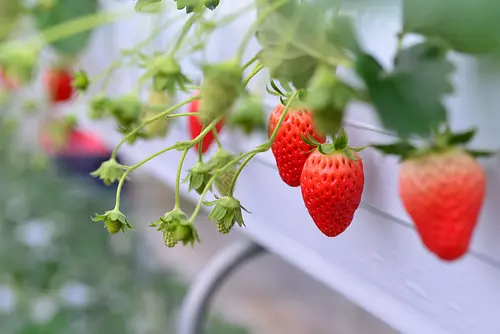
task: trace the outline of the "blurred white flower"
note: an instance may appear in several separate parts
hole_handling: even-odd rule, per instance
[[[0,313],[9,313],[13,312],[16,306],[17,302],[17,298],[15,294],[13,289],[10,286],[6,285],[0,285]]]

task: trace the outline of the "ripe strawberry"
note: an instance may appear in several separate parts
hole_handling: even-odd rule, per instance
[[[409,158],[402,163],[399,178],[399,191],[404,207],[414,222],[417,230],[423,242],[427,248],[441,259],[451,261],[460,257],[467,252],[472,234],[482,206],[486,190],[486,180],[485,173],[482,168],[471,155],[459,148],[454,148],[441,153],[435,152],[419,157]]]
[[[280,176],[285,183],[292,187],[296,187],[300,185],[300,178],[304,164],[314,147],[306,143],[302,140],[302,136],[307,137],[308,134],[321,143],[325,142],[325,138],[318,134],[313,128],[312,117],[310,112],[304,109],[289,110],[285,117],[271,148],[276,161],[277,166]],[[285,108],[281,103],[272,112],[268,121],[268,137],[270,138]]]
[[[51,102],[63,102],[68,100],[72,97],[73,93],[72,80],[72,75],[70,71],[63,69],[52,68],[48,70],[45,74],[43,79]]]
[[[192,140],[196,137],[203,131],[203,125],[196,114],[188,117],[189,127],[191,138]],[[215,139],[215,138],[212,132],[207,133],[202,141],[202,152],[206,153]],[[189,106],[189,111],[194,113],[199,111],[199,100],[194,100]],[[221,120],[216,124],[215,128],[217,132],[221,132],[223,125],[223,121]],[[196,144],[195,149],[198,150],[198,144]]]
[[[329,154],[324,154],[316,149],[307,159],[304,165],[300,183],[302,195],[305,205],[309,213],[316,225],[322,233],[329,237],[334,237],[345,231],[352,221],[354,214],[360,203],[364,185],[364,177],[363,164],[356,152],[350,152],[358,160],[354,160],[338,151],[335,151]]]

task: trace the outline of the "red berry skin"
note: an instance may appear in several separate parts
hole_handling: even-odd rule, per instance
[[[433,253],[443,260],[452,261],[462,257],[468,250],[471,238],[479,216],[486,192],[486,179],[485,172],[472,156],[459,149],[454,149],[444,153],[434,153],[421,157],[406,160],[402,163],[399,178],[399,193],[404,206],[414,223],[424,245]]]
[[[317,133],[313,127],[313,122],[311,113],[304,109],[298,109],[296,110],[289,110],[282,123],[275,139],[272,144],[271,149],[275,158],[279,174],[282,180],[291,187],[298,187],[300,184],[300,179],[305,161],[309,156],[314,148],[303,141],[302,136],[307,137],[308,134],[313,137],[321,143],[325,143],[325,138]],[[268,122],[268,138],[270,138],[285,108],[281,103],[271,113]]]
[[[72,79],[72,74],[68,70],[62,69],[51,69],[45,73],[44,80],[45,85],[49,95],[50,101],[54,103],[67,101],[71,98],[73,94]]]
[[[189,128],[190,132],[191,139],[195,138],[201,133],[203,129],[203,125],[196,114],[188,117]],[[213,132],[208,132],[205,136],[202,141],[202,154],[206,153],[214,141],[215,139]],[[199,111],[199,100],[195,100],[189,104],[189,112],[195,113]],[[218,133],[222,130],[224,122],[221,120],[216,124],[215,128]],[[198,151],[198,143],[195,146],[196,151]]]
[[[363,163],[356,152],[352,152],[359,160],[353,160],[341,153],[333,153],[326,156],[318,151],[314,151],[306,160],[301,177],[300,185],[303,199],[306,207],[315,224],[322,233],[329,237],[334,237],[340,234],[346,230],[352,222],[355,212],[360,204],[364,186],[364,176]]]

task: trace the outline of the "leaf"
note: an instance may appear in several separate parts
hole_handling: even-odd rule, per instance
[[[403,141],[399,141],[394,143],[388,144],[371,144],[370,147],[372,147],[380,151],[384,154],[389,155],[396,155],[402,157],[403,159],[407,157],[413,152],[416,150],[415,146],[407,142]]]
[[[495,0],[403,0],[403,13],[404,31],[418,33],[431,38],[440,38],[450,45],[455,51],[474,54],[487,53],[500,50],[500,1]]]
[[[337,150],[342,150],[347,147],[348,141],[348,136],[346,132],[343,128],[341,128],[334,142],[334,148]]]
[[[343,46],[334,44],[328,32],[331,27],[330,18],[334,11],[336,2],[331,0],[313,0],[300,2],[296,0],[288,0],[270,15],[263,19],[256,32],[256,37],[262,48],[259,57],[260,62],[270,70],[271,76],[277,79],[285,85],[291,81],[296,89],[306,88],[308,82],[314,73],[318,62],[337,63],[339,59],[344,59],[346,55]],[[260,0],[257,7],[259,19],[267,12],[271,6],[280,2],[276,0]]]
[[[149,13],[149,8],[146,8],[152,6],[150,5],[155,5],[161,2],[163,0],[137,0],[135,7],[134,7],[137,12],[144,12],[148,11]]]
[[[484,158],[493,156],[495,153],[490,151],[486,151],[476,150],[467,149],[466,152],[475,158]]]
[[[449,145],[456,145],[465,144],[469,142],[474,136],[475,135],[477,130],[473,129],[468,131],[457,133],[450,133],[448,138],[447,141]]]
[[[83,16],[92,14],[97,12],[99,7],[98,0],[59,0],[50,8],[38,7],[32,12],[38,29],[43,30],[54,26],[58,24],[72,20]],[[81,52],[86,46],[92,33],[92,29],[57,41],[51,44],[59,53],[70,55],[75,55]]]
[[[431,42],[425,42],[403,50],[395,60],[395,70],[391,73],[385,72],[381,65],[370,55],[360,56],[356,64],[356,70],[366,84],[369,97],[373,102],[385,127],[394,130],[403,138],[414,134],[424,136],[430,135],[432,127],[446,121],[446,112],[442,102],[443,95],[450,93],[453,89],[448,77],[455,67],[446,59],[446,53],[442,47]]]

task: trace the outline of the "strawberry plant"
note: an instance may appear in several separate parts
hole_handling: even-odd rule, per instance
[[[444,260],[455,260],[466,252],[483,202],[486,185],[482,169],[474,158],[492,153],[467,150],[466,145],[473,133],[453,133],[449,127],[446,98],[457,93],[451,79],[456,67],[451,54],[458,53],[494,59],[500,48],[500,2],[494,0],[402,0],[401,30],[396,36],[382,36],[397,41],[392,65],[385,65],[364,46],[356,31],[353,15],[347,14],[350,4],[365,5],[358,1],[306,0],[251,0],[249,6],[228,15],[218,15],[225,1],[201,0],[139,0],[129,6],[137,13],[99,13],[96,0],[80,0],[77,7],[69,0],[39,2],[18,15],[33,16],[37,38],[20,38],[34,33],[6,34],[0,46],[0,65],[4,78],[14,78],[16,85],[28,85],[33,79],[41,51],[48,46],[59,55],[59,67],[69,67],[72,79],[65,77],[63,90],[60,73],[49,81],[49,101],[65,100],[71,96],[89,96],[89,118],[111,120],[123,136],[105,163],[92,174],[108,185],[117,184],[115,207],[95,216],[112,234],[130,228],[137,222],[129,222],[121,210],[120,201],[122,185],[140,167],[168,151],[183,151],[176,174],[176,200],[173,208],[151,225],[161,231],[166,245],[194,244],[200,240],[193,222],[203,206],[210,210],[209,218],[224,235],[236,226],[243,227],[246,209],[235,196],[237,181],[247,164],[258,154],[271,150],[275,158],[279,177],[290,187],[299,187],[312,220],[325,236],[334,237],[344,232],[352,221],[360,203],[364,185],[363,149],[350,147],[343,126],[347,108],[353,103],[363,104],[372,108],[385,128],[401,139],[395,144],[365,143],[366,148],[402,156],[399,194],[426,248]],[[165,11],[169,16],[166,24],[160,24],[136,46],[126,50],[101,73],[89,77],[84,69],[74,67],[94,28],[129,15],[153,15]],[[264,69],[270,76],[266,91],[280,102],[269,115],[266,140],[248,152],[229,152],[218,137],[224,126],[237,128],[247,135],[260,132],[266,126],[263,99],[248,88],[249,83]],[[253,8],[257,14],[240,40],[229,41],[238,47],[232,58],[210,62],[203,55],[213,32]],[[138,141],[168,137],[170,127],[185,124],[173,120],[186,117],[190,140],[172,143],[149,157],[132,165],[121,165],[115,159],[122,145],[133,145]],[[142,72],[133,90],[120,96],[110,96],[107,89],[114,73],[132,65]],[[179,19],[186,18],[167,48],[148,52],[146,46]],[[181,179],[200,196],[192,216],[183,213],[179,200]],[[185,65],[186,55],[193,58],[202,82],[198,85]],[[253,57],[246,58],[246,49],[254,36],[260,49]],[[199,155],[194,166],[183,166],[190,149]],[[419,42],[406,43],[409,34],[419,35]],[[149,91],[148,100],[142,100],[140,92]],[[175,101],[182,95],[190,96],[182,102]],[[347,72],[356,80],[347,80],[343,72]],[[209,149],[213,144],[215,153],[209,157]],[[472,201],[466,198],[468,193],[474,194]]]

